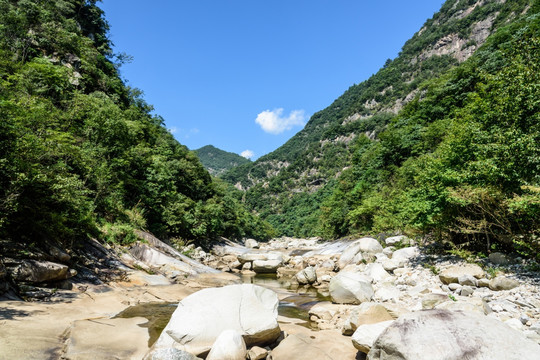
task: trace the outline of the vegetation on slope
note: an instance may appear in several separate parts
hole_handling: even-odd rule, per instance
[[[107,34],[108,26],[95,0],[0,0],[0,148],[0,238],[29,243],[56,241],[70,247],[86,236],[100,237],[111,241],[128,242],[134,240],[133,229],[148,229],[159,237],[207,240],[219,235],[230,237],[252,236],[262,238],[270,236],[269,227],[246,210],[225,184],[213,180],[194,154],[176,141],[163,125],[163,119],[151,114],[152,108],[141,97],[140,91],[125,86],[117,73],[123,57],[112,54]]]
[[[218,177],[227,171],[242,164],[250,163],[250,160],[239,155],[219,149],[211,145],[207,145],[194,151],[199,158],[203,166],[208,170],[211,175]]]
[[[534,82],[537,71],[533,63],[521,59],[538,59],[534,43],[538,12],[538,1],[480,1],[450,0],[404,46],[398,58],[388,61],[378,73],[366,81],[349,89],[329,107],[314,115],[304,129],[281,148],[251,164],[239,166],[222,177],[231,183],[242,185],[246,191],[245,201],[282,234],[307,236],[316,235],[333,238],[357,232],[388,231],[409,231],[427,233],[458,242],[480,243],[489,247],[506,246],[517,240],[532,246],[539,225],[531,219],[537,197],[536,163],[523,161],[537,157],[533,139],[537,139],[537,105],[532,99],[539,98]],[[458,65],[477,50],[496,29],[500,29],[477,54],[463,64]],[[523,78],[523,83],[514,83],[512,94],[505,83]],[[512,103],[530,93],[525,103]],[[518,110],[517,105],[530,108],[529,112]],[[504,142],[516,143],[505,148]]]
[[[500,29],[471,59],[439,78],[425,84],[422,89],[423,94],[407,105],[375,142],[361,136],[357,142],[352,168],[341,176],[333,193],[322,205],[324,229],[329,237],[340,236],[353,231],[400,231],[416,233],[431,233],[439,238],[451,240],[455,244],[467,244],[488,252],[495,249],[516,249],[527,255],[537,255],[540,248],[540,72],[540,10],[537,5],[534,15]]]

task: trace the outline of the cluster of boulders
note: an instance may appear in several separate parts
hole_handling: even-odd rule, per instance
[[[9,297],[16,295],[16,291],[9,295],[10,287],[17,289],[20,294],[28,298],[39,299],[44,299],[48,297],[57,289],[71,289],[72,285],[69,279],[78,274],[76,270],[69,267],[71,256],[57,247],[53,245],[44,246],[46,250],[42,249],[23,246],[6,241],[0,242],[0,295],[5,294]]]
[[[399,337],[395,335],[411,324],[425,321],[432,322],[437,326],[437,319],[456,327],[447,326],[442,334],[459,332],[468,339],[432,339],[426,329],[429,342],[445,341],[453,345],[462,356],[473,349],[475,343],[482,344],[496,352],[502,351],[490,334],[508,333],[526,351],[540,351],[540,300],[538,278],[519,278],[515,275],[496,275],[492,270],[489,274],[477,264],[469,264],[455,257],[443,256],[427,256],[412,240],[400,235],[380,241],[368,237],[349,242],[320,243],[315,239],[304,240],[287,238],[275,239],[268,243],[246,242],[249,247],[230,244],[216,248],[214,252],[202,254],[200,259],[207,264],[234,273],[250,274],[257,273],[276,273],[278,277],[288,278],[299,286],[311,286],[330,296],[331,301],[318,303],[309,310],[310,321],[321,330],[340,330],[344,336],[351,336],[352,343],[359,351],[370,354],[369,359],[386,359],[382,354],[394,345],[390,339],[387,345],[380,335],[384,333],[391,339]],[[396,359],[422,358],[411,354]],[[491,261],[499,261],[502,255],[495,255]],[[464,318],[473,319],[465,325]],[[522,358],[535,358],[521,354]],[[476,339],[483,334],[482,339]]]

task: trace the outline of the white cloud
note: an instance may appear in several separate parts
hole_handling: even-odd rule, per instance
[[[173,127],[168,129],[171,134],[174,134],[178,132],[180,130],[176,127]]]
[[[253,151],[251,150],[246,150],[242,152],[241,153],[240,155],[245,158],[249,159],[253,157],[255,155]]]
[[[303,126],[305,118],[304,110],[295,110],[291,111],[289,115],[285,117],[282,116],[284,110],[283,108],[279,108],[272,111],[266,110],[258,114],[256,119],[256,123],[260,125],[263,130],[268,133],[275,134],[279,134],[286,130],[290,130],[293,126]]]

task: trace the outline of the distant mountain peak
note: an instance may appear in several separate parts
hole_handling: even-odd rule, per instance
[[[231,169],[243,164],[246,164],[252,161],[235,153],[224,151],[212,145],[206,145],[194,151],[199,158],[203,166],[214,176],[219,176]]]

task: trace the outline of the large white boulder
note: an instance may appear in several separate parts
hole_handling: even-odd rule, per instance
[[[395,321],[377,338],[368,355],[368,360],[430,360],[434,359],[457,360],[467,359],[472,360],[538,360],[540,353],[540,346],[527,338],[521,333],[511,328],[499,321],[478,313],[457,311],[439,310],[426,310],[414,312],[404,315]]]
[[[337,303],[352,304],[358,304],[371,300],[374,294],[373,288],[371,284],[371,279],[359,273],[351,272],[342,273],[342,272],[330,280],[329,287],[329,291],[333,302]]]
[[[174,348],[186,351],[198,355],[209,351],[219,335],[226,330],[235,330],[242,335],[247,345],[253,345],[270,344],[276,340],[280,334],[280,330],[277,320],[278,313],[277,309],[279,301],[275,292],[256,285],[242,284],[201,290],[187,297],[179,303],[169,322],[155,344],[153,348]]]
[[[249,238],[250,239],[246,239],[244,243],[247,248],[252,248],[254,249],[259,248],[259,244],[256,240]]]
[[[367,238],[362,238],[351,243],[343,252],[340,257],[338,262],[338,266],[342,269],[347,265],[357,263],[362,260],[362,253],[372,254],[379,253],[383,251],[382,245],[375,239],[366,237]]]
[[[459,283],[459,278],[466,275],[479,279],[485,276],[485,274],[481,267],[475,264],[462,264],[458,265],[453,265],[446,268],[441,271],[439,275],[440,280],[445,284],[455,283]]]
[[[402,266],[398,266],[398,267],[402,267],[403,264],[409,261],[420,254],[419,248],[417,247],[408,247],[400,249],[399,249],[393,252],[392,255],[392,260]]]
[[[247,352],[246,345],[243,339],[241,334],[235,330],[226,330],[220,334],[214,343],[212,347],[210,352],[206,358],[206,360],[245,360]]]

